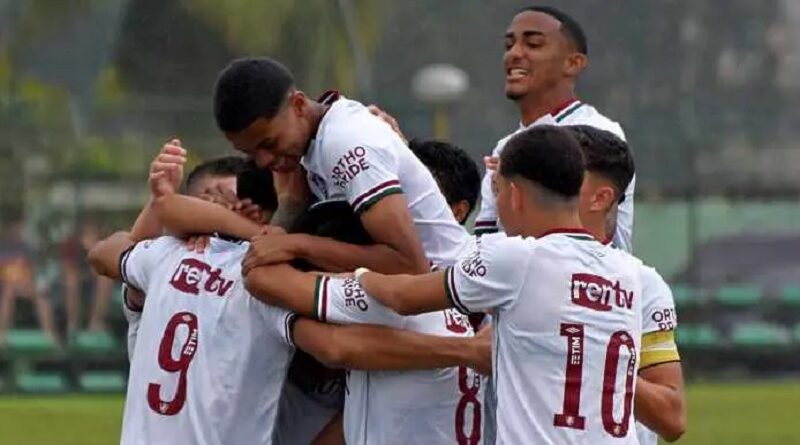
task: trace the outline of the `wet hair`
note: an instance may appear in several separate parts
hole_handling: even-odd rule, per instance
[[[561,29],[563,33],[573,44],[580,53],[588,56],[588,41],[585,33],[582,27],[576,20],[566,13],[556,8],[548,6],[532,6],[519,9],[515,15],[525,12],[538,12],[546,14],[558,20],[561,24]]]
[[[294,85],[293,75],[283,64],[270,58],[244,58],[235,60],[220,72],[214,86],[213,101],[214,116],[219,129],[225,132],[237,132],[246,128],[260,117],[271,119],[280,111],[289,91]]]
[[[522,178],[538,186],[538,190],[544,192],[547,196],[563,201],[569,201],[578,197],[582,184],[585,165],[579,144],[569,132],[560,127],[547,125],[533,127],[517,134],[508,141],[501,155],[500,166],[500,174],[507,179]]]
[[[627,143],[612,133],[585,125],[562,127],[571,133],[579,143],[585,160],[586,170],[601,175],[612,183],[617,193],[617,198],[620,203],[624,200],[625,192],[635,173],[635,165],[632,154]]]
[[[439,185],[448,204],[452,205],[463,200],[468,201],[470,214],[475,207],[480,191],[480,185],[481,177],[476,163],[464,150],[457,146],[446,142],[432,140],[426,141],[413,140],[408,143],[410,149],[431,172]]]

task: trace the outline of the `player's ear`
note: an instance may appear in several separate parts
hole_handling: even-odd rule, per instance
[[[573,52],[566,58],[564,66],[565,72],[568,76],[573,77],[577,76],[587,68],[588,64],[588,57],[581,53]]]
[[[517,213],[522,211],[523,203],[523,190],[516,182],[512,181],[509,183],[510,201],[511,207],[514,212]]]
[[[307,103],[305,94],[299,90],[292,90],[289,94],[288,105],[298,116],[302,116],[305,112],[307,107]]]
[[[605,185],[597,188],[594,193],[591,205],[591,211],[607,212],[616,202],[616,194],[615,189],[611,186]]]

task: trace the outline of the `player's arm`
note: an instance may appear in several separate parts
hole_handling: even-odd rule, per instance
[[[359,281],[364,289],[374,298],[401,315],[412,315],[446,309],[452,307],[445,284],[446,271],[438,271],[420,275],[388,275],[372,272],[365,272],[359,277]]]
[[[179,236],[184,236],[194,234],[220,233],[242,239],[249,239],[258,234],[261,229],[260,225],[239,214],[220,205],[197,198],[176,194],[172,194],[158,197],[154,202],[154,210],[160,221],[167,230]]]
[[[449,337],[428,335],[405,330],[373,325],[349,325],[343,326],[326,324],[314,320],[301,318],[295,322],[293,329],[293,339],[296,346],[306,351],[328,367],[365,370],[408,370],[431,369],[463,365],[474,367],[483,367],[486,361],[491,361],[491,347],[489,338],[484,336],[467,338]]]
[[[404,195],[398,193],[384,197],[359,216],[374,243],[370,245],[354,245],[327,238],[303,234],[294,234],[283,237],[279,240],[271,240],[261,245],[249,259],[252,264],[266,264],[296,258],[303,258],[325,271],[340,272],[351,271],[358,267],[365,267],[387,273],[425,273],[430,267],[408,210],[408,205]]]
[[[643,311],[642,336],[639,373],[635,398],[635,418],[667,441],[677,440],[686,429],[686,415],[683,378],[679,354],[674,335],[677,319],[671,289],[655,269],[643,266],[641,270],[643,287],[642,291]]]
[[[419,275],[385,275],[373,272],[358,272],[359,280],[364,290],[374,298],[390,308],[403,315],[417,314],[454,307],[465,314],[482,312],[502,305],[514,298],[522,279],[519,270],[524,270],[527,259],[525,241],[520,238],[507,238],[503,235],[486,235],[477,242],[475,249],[472,253],[460,259],[457,264],[442,271]]]
[[[340,410],[318,434],[311,444],[312,445],[346,445],[343,428],[343,412]]]
[[[316,308],[315,302],[318,292],[319,275],[312,273],[302,272],[287,264],[278,264],[276,265],[256,267],[248,272],[245,276],[245,287],[254,297],[267,304],[287,309],[304,316],[314,317]]]
[[[674,442],[682,436],[686,428],[686,415],[683,376],[680,362],[669,362],[651,366],[641,370],[637,379],[634,406],[634,415],[637,420],[655,432],[663,439],[669,442]]]
[[[129,233],[120,231],[113,234],[95,244],[88,254],[88,260],[94,271],[100,275],[116,280],[121,279],[120,266],[120,258],[123,253],[134,245]]]

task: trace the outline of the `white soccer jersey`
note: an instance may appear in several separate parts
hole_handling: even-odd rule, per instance
[[[594,107],[576,100],[557,111],[542,117],[526,127],[521,126],[515,131],[500,140],[492,151],[492,156],[499,157],[509,139],[520,132],[537,125],[557,125],[561,126],[578,125],[586,125],[611,132],[625,141],[625,135],[621,126],[598,112]],[[503,230],[498,218],[496,207],[496,198],[492,189],[492,172],[488,171],[484,174],[481,185],[481,204],[475,223],[475,233],[479,234],[495,232],[499,230]],[[625,200],[618,206],[617,225],[614,240],[615,244],[628,252],[632,252],[633,240],[632,235],[633,225],[635,176],[625,191]]]
[[[133,304],[129,301],[128,294],[128,287],[126,284],[122,284],[123,308],[123,313],[125,318],[128,323],[127,338],[127,349],[129,361],[130,363],[133,358],[139,326],[141,319],[141,315],[143,308]]]
[[[678,324],[673,295],[670,288],[657,271],[650,267],[643,265],[641,269],[643,289],[642,297],[643,307],[643,325],[642,330],[644,339],[641,356],[640,368],[679,360],[678,353],[673,334]],[[636,428],[640,445],[658,445],[658,435],[637,421]]]
[[[240,264],[248,246],[214,238],[204,253],[189,252],[182,241],[171,237],[162,237],[152,241],[140,242],[123,254],[120,265],[121,275],[127,285],[143,291],[146,296],[132,360],[123,421],[122,444],[172,444],[177,443],[210,444],[271,444],[279,396],[294,349],[288,336],[292,315],[284,310],[265,305],[252,297],[243,286]]]
[[[497,402],[496,444],[637,444],[633,415],[633,402],[642,322],[640,261],[624,252],[601,244],[587,233],[579,231],[557,231],[536,239],[510,238],[502,234],[485,235],[477,240],[475,250],[446,271],[446,286],[453,305],[464,312],[492,311],[494,327],[493,350],[493,373]]]
[[[404,192],[410,213],[428,259],[436,265],[451,265],[469,236],[463,227],[458,224],[430,172],[387,124],[373,115],[361,103],[344,98],[335,93],[329,93],[321,100],[330,106],[319,126],[316,136],[302,162],[308,173],[308,183],[315,196],[321,200],[347,200],[356,213],[361,213],[387,195]]]
[[[348,371],[344,419],[345,440],[348,445],[477,445],[481,443],[481,406],[482,394],[479,375],[465,366],[431,370],[407,371]],[[366,294],[354,279],[320,277],[317,287],[317,318],[323,321],[342,324],[366,323],[383,325],[432,335],[466,337],[474,335],[466,316],[453,309],[412,316],[400,316]]]

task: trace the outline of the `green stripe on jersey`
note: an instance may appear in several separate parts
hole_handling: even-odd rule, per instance
[[[572,114],[584,105],[582,102],[579,102],[560,113],[554,120],[558,123],[562,122],[565,118]]]
[[[378,202],[385,197],[395,194],[399,194],[403,193],[402,189],[399,185],[397,186],[392,186],[385,189],[363,202],[356,210],[355,208],[355,213],[360,214],[368,210],[372,206]]]

